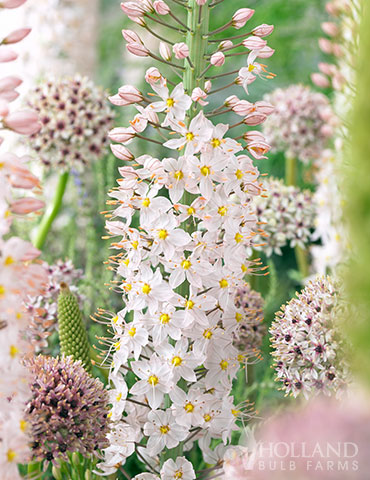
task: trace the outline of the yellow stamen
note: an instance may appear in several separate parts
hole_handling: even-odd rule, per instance
[[[142,202],[142,205],[145,207],[149,207],[150,203],[151,203],[149,198],[145,198]]]
[[[170,427],[167,425],[162,425],[160,428],[160,432],[163,434],[168,434],[169,430],[170,432]]]
[[[227,369],[229,364],[226,360],[222,360],[220,363],[220,366],[222,370],[226,370]]]
[[[172,359],[172,364],[176,367],[181,365],[182,363],[182,358],[178,356],[174,356]]]
[[[153,386],[157,385],[159,380],[157,376],[155,375],[151,375],[148,379],[148,383],[152,385]]]
[[[225,279],[221,279],[219,282],[220,287],[223,288],[227,288],[229,285],[228,281]]]
[[[189,403],[186,403],[184,408],[186,412],[190,412],[189,413],[193,412],[195,407],[194,406],[192,403],[188,402]]]
[[[201,174],[204,176],[208,176],[210,173],[210,168],[207,166],[203,166],[200,170]]]
[[[14,263],[14,258],[10,256],[8,256],[5,260],[4,264],[7,266],[8,266]]]
[[[235,173],[236,178],[239,180],[241,180],[243,177],[243,172],[239,169],[237,169]]]
[[[194,306],[194,302],[191,300],[187,300],[185,304],[185,307],[188,309],[192,309]]]
[[[11,345],[9,351],[11,358],[15,358],[19,352],[18,346],[17,348],[15,345]]]
[[[134,337],[136,333],[136,329],[137,328],[133,327],[132,328],[128,330],[128,335],[132,337]]]
[[[7,458],[8,462],[13,462],[15,458],[17,455],[15,451],[11,449],[8,449],[7,454]]]
[[[145,294],[149,294],[151,290],[151,288],[149,284],[145,283],[142,288],[142,292]]]
[[[169,107],[173,107],[173,106],[175,103],[174,99],[170,98],[169,97],[166,101],[167,106]]]
[[[216,138],[214,138],[211,140],[211,144],[213,148],[216,148],[220,146],[221,144],[221,143],[220,139]]]
[[[191,132],[187,132],[186,137],[187,141],[192,141],[194,138],[194,134]]]
[[[158,238],[162,240],[166,239],[168,235],[168,234],[167,230],[163,229],[159,230],[158,234]]]
[[[182,171],[176,171],[174,174],[174,178],[177,180],[181,180],[182,179],[184,175]]]
[[[185,270],[189,269],[191,266],[191,262],[188,260],[183,260],[181,264],[182,268]]]
[[[221,216],[225,216],[227,213],[227,207],[223,206],[222,206],[218,208],[218,214]]]
[[[166,324],[169,323],[170,319],[170,316],[167,314],[163,314],[161,315],[160,316],[160,321],[162,324]]]

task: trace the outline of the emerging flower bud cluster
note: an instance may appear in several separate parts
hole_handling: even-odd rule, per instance
[[[59,168],[66,171],[72,167],[81,171],[87,164],[102,157],[107,142],[106,132],[110,127],[114,118],[112,110],[106,105],[106,92],[92,83],[88,78],[77,75],[72,78],[63,78],[52,81],[48,81],[37,87],[29,94],[28,101],[29,105],[37,111],[42,125],[41,131],[31,137],[31,146],[37,153],[44,165],[50,168]]]
[[[48,277],[47,285],[41,295],[30,297],[26,304],[27,310],[31,316],[31,321],[27,332],[30,336],[30,341],[34,349],[35,353],[48,353],[48,338],[52,333],[56,331],[58,319],[57,310],[57,303],[60,290],[60,284],[63,282],[69,286],[70,291],[77,295],[81,305],[83,300],[82,296],[78,294],[78,288],[76,285],[82,276],[82,270],[76,269],[70,260],[65,261],[59,260],[55,264],[51,265],[44,264]]]
[[[296,158],[306,163],[319,157],[325,148],[332,133],[331,123],[335,120],[329,104],[328,99],[320,93],[313,92],[309,88],[302,85],[293,85],[285,89],[278,89],[264,97],[266,101],[270,102],[275,108],[274,112],[269,117],[264,124],[263,129],[267,141],[271,146],[272,151],[285,152],[286,156]]]
[[[312,193],[307,190],[301,191],[298,187],[292,186],[286,186],[282,180],[271,178],[264,182],[264,187],[266,191],[266,195],[257,197],[254,200],[257,216],[263,227],[264,233],[256,236],[254,240],[254,244],[264,244],[261,246],[255,246],[256,250],[263,250],[269,257],[273,253],[281,255],[281,248],[288,246],[293,247],[297,245],[303,248],[309,243],[314,226],[315,218],[315,208],[312,197]]]
[[[302,394],[307,397],[314,394],[321,393],[328,395],[342,392],[348,381],[348,366],[345,360],[345,345],[341,337],[339,325],[341,310],[343,306],[335,286],[330,277],[319,277],[309,282],[299,295],[281,308],[276,317],[270,329],[276,373],[276,379],[282,383],[282,389],[288,394],[295,396]]]

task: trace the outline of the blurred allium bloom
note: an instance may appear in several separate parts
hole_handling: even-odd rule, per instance
[[[41,161],[49,168],[58,168],[68,170],[73,167],[74,169],[81,170],[89,163],[100,158],[104,153],[104,149],[107,143],[106,132],[111,127],[114,116],[112,111],[106,104],[106,92],[87,78],[78,75],[72,78],[64,78],[45,82],[29,93],[28,102],[31,107],[38,112],[42,127],[40,132],[31,137],[30,145],[37,153]]]
[[[78,293],[78,288],[76,284],[82,276],[82,270],[76,269],[70,260],[65,261],[59,260],[53,265],[44,264],[48,277],[48,282],[42,294],[35,297],[30,297],[25,306],[31,317],[30,325],[27,332],[30,336],[30,340],[36,353],[46,353],[48,344],[47,339],[56,329],[58,320],[57,311],[57,303],[60,290],[60,284],[63,282],[69,286],[70,291],[76,295],[80,303],[82,303],[82,297]]]
[[[274,105],[275,109],[263,125],[263,130],[267,141],[271,146],[271,150],[284,152],[287,156],[296,158],[305,163],[318,157],[326,146],[331,132],[330,123],[334,119],[327,99],[323,94],[314,92],[302,85],[293,85],[285,89],[277,89],[270,94],[265,95],[264,99]]]
[[[289,244],[292,248],[297,245],[303,248],[310,240],[312,231],[314,227],[315,214],[315,210],[311,192],[307,190],[302,191],[298,187],[285,185],[282,180],[271,178],[264,182],[264,187],[266,191],[266,195],[253,198],[256,208],[256,213],[265,233],[257,235],[254,239],[254,243],[258,245],[263,244],[265,245],[254,247],[258,250],[262,250],[269,256],[273,253],[281,255],[281,249]]]
[[[238,290],[235,299],[235,303],[238,310],[237,314],[238,328],[234,330],[234,345],[240,350],[244,352],[257,352],[261,346],[263,338],[266,333],[266,328],[263,324],[263,315],[264,301],[260,293],[252,289],[249,284],[244,284],[246,285]]]
[[[84,454],[95,454],[106,445],[106,434],[108,430],[108,394],[101,382],[88,374],[82,366],[80,361],[73,361],[72,357],[54,358],[40,355],[30,361],[29,367],[32,374],[32,380],[30,385],[32,396],[27,406],[25,418],[29,425],[32,453],[35,459],[53,461],[60,457],[68,461],[67,452],[78,452]]]
[[[348,368],[345,359],[345,345],[340,335],[339,330],[340,313],[343,307],[342,302],[339,298],[336,288],[329,277],[319,277],[313,281],[310,281],[298,296],[283,306],[277,314],[270,329],[272,346],[274,350],[272,354],[275,361],[277,380],[282,382],[282,388],[287,394],[291,393],[295,397],[302,393],[307,397],[319,393],[330,395],[334,393],[340,394],[346,387],[348,379]]]

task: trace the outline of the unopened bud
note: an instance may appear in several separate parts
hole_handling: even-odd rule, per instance
[[[181,42],[173,45],[173,51],[177,59],[181,59],[185,58],[189,56],[189,48],[186,43],[182,42]]]
[[[247,8],[243,8],[238,10],[234,13],[234,14],[232,18],[232,24],[234,28],[239,29],[243,27],[246,23],[253,15],[255,11],[252,9]]]
[[[225,62],[225,55],[221,52],[217,52],[213,54],[210,59],[210,63],[214,66],[218,67],[223,65]]]
[[[166,61],[170,61],[172,56],[172,53],[170,48],[168,44],[164,42],[160,42],[159,48],[159,52],[162,58]]]

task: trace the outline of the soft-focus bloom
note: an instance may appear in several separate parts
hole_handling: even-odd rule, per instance
[[[85,371],[80,362],[75,362],[70,356],[63,359],[39,356],[30,361],[29,367],[32,373],[31,388],[32,396],[27,407],[25,420],[29,423],[32,455],[39,460],[55,461],[60,457],[67,460],[67,452],[79,452],[83,454],[97,454],[97,450],[106,446],[106,435],[108,427],[107,415],[108,411],[108,396],[101,382],[93,377]]]
[[[255,244],[259,243],[264,244],[255,249],[262,249],[269,257],[272,253],[281,254],[281,248],[289,245],[293,247],[296,245],[303,247],[309,243],[315,224],[315,206],[312,198],[312,194],[309,190],[301,191],[298,187],[292,186],[287,186],[280,180],[271,178],[264,182],[264,187],[266,191],[266,195],[255,198],[256,214],[263,227],[264,232],[256,236],[254,239]]]
[[[15,132],[24,135],[30,135],[35,134],[40,131],[41,126],[38,114],[34,111],[29,110],[27,111],[19,111],[9,114],[2,120],[6,127]]]
[[[312,91],[307,87],[300,85],[293,85],[285,89],[277,89],[272,93],[265,96],[265,100],[272,104],[275,108],[274,112],[269,117],[263,125],[263,131],[265,136],[273,151],[281,151],[285,152],[287,156],[293,157],[305,162],[318,158],[328,142],[328,138],[323,132],[323,128],[328,122],[327,114],[330,109],[328,101],[324,95]]]
[[[299,295],[281,308],[276,317],[270,329],[272,346],[274,350],[272,355],[275,361],[276,377],[282,384],[282,388],[286,393],[290,393],[295,396],[302,394],[307,397],[319,393],[330,395],[335,392],[339,394],[347,387],[348,368],[345,357],[345,346],[340,334],[340,316],[343,309],[343,301],[339,297],[332,280],[328,277],[319,277],[309,282]]]
[[[85,77],[76,76],[73,78],[59,79],[52,81],[48,81],[37,87],[29,94],[28,104],[38,112],[42,127],[39,133],[31,137],[30,145],[35,151],[45,166],[66,169],[73,167],[80,170],[90,162],[98,159],[102,156],[107,142],[106,133],[112,123],[113,113],[106,104],[106,95],[104,91],[96,86]]]

